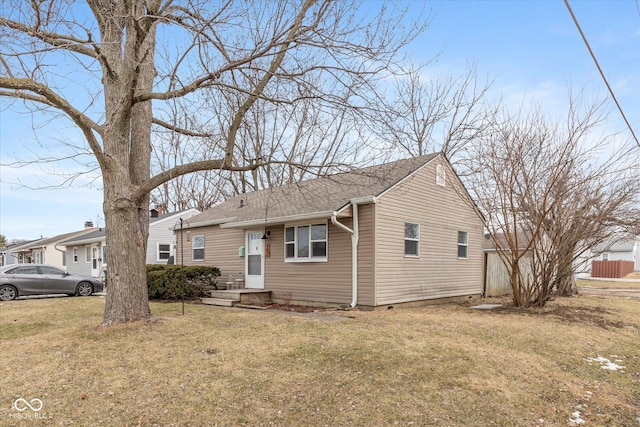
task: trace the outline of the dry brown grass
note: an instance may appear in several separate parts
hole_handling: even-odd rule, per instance
[[[0,425],[151,426],[299,426],[369,426],[394,425],[473,426],[567,426],[574,411],[579,410],[588,426],[635,426],[640,416],[640,299],[580,297],[553,301],[543,310],[527,312],[519,310],[478,311],[469,309],[466,303],[372,312],[342,312],[349,320],[338,323],[321,322],[271,310],[256,311],[187,304],[185,317],[180,315],[180,304],[151,304],[160,321],[99,329],[104,298],[63,298],[5,302],[0,305],[0,353],[3,359],[0,375]],[[17,398],[41,398],[44,407],[37,415],[27,408],[21,421],[12,405]],[[625,371],[606,371],[586,358],[617,356]]]
[[[578,287],[586,287],[609,288],[629,289],[636,288],[640,288],[640,283],[637,281],[618,281],[596,280],[585,280],[577,279],[576,283]]]

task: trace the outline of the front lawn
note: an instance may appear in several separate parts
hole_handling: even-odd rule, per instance
[[[350,318],[343,322],[321,322],[271,310],[257,311],[188,304],[182,317],[179,303],[153,303],[152,310],[159,321],[98,329],[105,300],[97,297],[42,299],[0,303],[0,354],[4,360],[0,369],[0,425],[155,426],[299,426],[375,426],[386,425],[481,426],[568,426],[584,421],[587,426],[639,426],[640,410],[640,299],[581,297],[552,301],[544,310],[529,312],[505,309],[494,311],[471,310],[468,304],[451,304],[370,312],[337,312]],[[37,408],[36,398],[43,402],[40,411],[25,406],[25,400]],[[473,303],[494,302],[490,299]]]

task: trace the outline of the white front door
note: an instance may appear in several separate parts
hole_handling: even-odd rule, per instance
[[[246,248],[245,265],[246,276],[245,288],[264,289],[264,241],[262,238],[264,232],[258,231],[246,231]]]
[[[94,277],[98,277],[100,274],[101,262],[100,261],[101,255],[100,257],[101,250],[100,246],[92,246],[91,249],[91,275]]]

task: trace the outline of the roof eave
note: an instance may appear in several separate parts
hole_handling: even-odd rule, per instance
[[[204,221],[191,223],[190,221],[183,222],[183,229],[188,229],[197,228],[215,225],[219,225],[230,222],[234,221],[237,217],[227,217],[225,218],[221,218],[213,220]],[[170,227],[175,231],[180,230],[180,227]]]
[[[316,219],[324,219],[329,218],[333,215],[334,211],[324,211],[301,214],[279,217],[263,219],[241,221],[237,222],[231,222],[220,224],[220,228],[246,228],[256,226],[260,226],[282,224],[292,222]]]

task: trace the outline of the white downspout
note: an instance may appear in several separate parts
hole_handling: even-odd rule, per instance
[[[352,301],[348,308],[353,309],[357,305],[358,293],[358,273],[357,269],[358,265],[358,252],[359,232],[358,205],[361,203],[375,203],[375,198],[363,198],[351,200],[353,225],[352,223],[353,230],[349,228],[337,220],[338,211],[334,211],[331,217],[331,222],[335,225],[351,234],[352,252]]]

